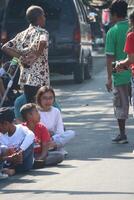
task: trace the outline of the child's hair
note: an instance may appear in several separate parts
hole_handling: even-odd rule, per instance
[[[15,115],[12,109],[8,107],[1,107],[0,110],[0,123],[8,122],[11,123],[14,121],[15,117]]]
[[[112,15],[116,14],[118,18],[119,17],[123,17],[123,18],[127,16],[127,9],[128,5],[125,0],[114,0],[111,5],[110,7],[110,11],[111,15]]]
[[[36,101],[39,106],[42,107],[41,104],[41,97],[44,93],[51,92],[53,95],[55,101],[55,93],[52,87],[50,87],[42,86],[38,91],[36,97]]]
[[[44,16],[44,10],[39,6],[31,5],[33,6],[31,6],[27,9],[26,14],[27,21],[33,25],[37,25],[36,24],[38,17],[42,16],[43,14]]]
[[[33,111],[35,108],[36,110],[36,104],[32,103],[28,103],[24,105],[23,105],[20,110],[21,115],[24,121],[27,121],[27,115]]]

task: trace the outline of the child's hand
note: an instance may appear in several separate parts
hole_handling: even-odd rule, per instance
[[[49,149],[52,149],[57,147],[57,145],[52,139],[49,143]]]
[[[124,66],[121,62],[117,62],[115,67],[117,72],[121,72],[125,70]]]
[[[20,152],[17,152],[13,154],[9,157],[11,157],[11,163],[12,161],[14,165],[22,164],[23,160],[23,158],[22,151],[18,151]]]

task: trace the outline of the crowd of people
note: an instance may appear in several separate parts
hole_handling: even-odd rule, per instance
[[[62,162],[68,154],[64,147],[71,139],[75,137],[75,132],[71,130],[65,130],[61,114],[60,108],[55,99],[55,92],[50,86],[48,59],[48,39],[49,35],[45,28],[45,15],[43,9],[38,6],[30,6],[26,12],[26,17],[30,25],[27,29],[19,33],[12,39],[5,44],[2,49],[8,56],[17,58],[21,62],[19,84],[22,91],[25,91],[16,100],[14,104],[14,110],[8,107],[1,107],[0,110],[0,179],[6,178],[17,173],[21,173],[33,169],[41,168],[47,166],[54,166]],[[1,94],[2,97],[4,91],[4,87]]]
[[[71,130],[65,130],[61,115],[61,111],[57,108],[52,105],[55,99],[55,95],[54,90],[50,87],[43,86],[37,92],[36,103],[27,103],[22,106],[20,110],[21,116],[21,123],[17,124],[15,118],[14,112],[11,108],[7,107],[1,107],[0,110],[0,161],[1,177],[3,178],[8,176],[13,175],[18,172],[23,172],[29,170],[33,168],[35,169],[40,168],[46,166],[54,166],[62,162],[68,153],[64,148],[65,144],[75,137],[75,132]]]
[[[48,58],[48,43],[49,33],[44,29],[45,17],[43,9],[38,6],[32,6],[27,9],[26,16],[30,26],[22,32],[17,34],[16,37],[6,43],[2,48],[5,53],[12,57],[17,57],[21,62],[19,83],[24,92],[21,96],[16,99],[13,110],[7,107],[0,108],[0,178],[5,178],[19,172],[27,171],[33,168],[38,168],[46,166],[52,166],[62,162],[68,153],[63,147],[75,136],[75,132],[71,130],[66,130],[63,123],[61,115],[61,111],[55,99],[55,91],[50,87]],[[130,14],[128,22],[127,15],[127,11],[128,5],[125,0],[114,0],[109,8],[111,16],[111,23],[114,25],[107,31],[105,48],[107,64],[107,82],[106,84],[108,92],[113,91],[113,103],[115,115],[118,123],[119,133],[111,142],[122,144],[128,143],[125,127],[127,118],[128,118],[130,98],[132,94],[132,99],[133,111],[134,109],[134,11]]]

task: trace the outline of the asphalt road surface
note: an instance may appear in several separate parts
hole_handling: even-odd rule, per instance
[[[77,200],[134,200],[134,157],[132,153],[134,146],[134,122],[131,113],[127,125],[127,130],[129,143],[124,145],[114,144],[111,143],[111,138],[118,133],[116,121],[114,118],[111,99],[112,96],[106,92],[105,85],[106,74],[104,69],[105,65],[105,58],[99,58],[95,58],[95,67],[99,73],[95,72],[92,80],[86,81],[83,84],[75,85],[69,76],[65,82],[61,79],[53,82],[53,86],[56,92],[57,98],[61,105],[63,118],[64,118],[64,123],[67,129],[72,129],[76,131],[76,137],[65,147],[69,154],[65,161],[58,166],[54,167],[31,171],[30,173],[23,175],[16,175],[4,181],[0,181],[0,200],[22,200],[26,199],[39,200]]]

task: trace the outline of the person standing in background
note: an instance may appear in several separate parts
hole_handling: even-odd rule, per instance
[[[125,127],[126,119],[128,118],[129,104],[129,93],[130,85],[131,73],[128,69],[123,72],[117,73],[113,73],[112,62],[118,61],[126,58],[126,55],[123,50],[124,48],[127,33],[128,29],[128,20],[126,19],[127,13],[127,7],[128,5],[125,0],[116,0],[114,1],[113,1],[110,7],[111,20],[114,25],[111,27],[107,33],[106,38],[106,44],[105,49],[107,65],[107,82],[106,84],[108,92],[112,92],[112,85],[113,87],[113,105],[119,128],[119,134],[112,141],[115,143],[121,143],[123,144],[128,142],[127,137],[125,131]]]
[[[45,23],[45,15],[43,10],[41,7],[32,5],[28,8],[26,12],[26,16],[27,20],[30,24],[28,28],[25,30],[17,34],[16,37],[4,44],[2,48],[3,51],[10,56],[19,58],[22,64],[19,83],[24,84],[24,91],[26,98],[27,102],[31,102],[34,101],[34,97],[39,87],[44,86],[42,85],[49,86],[50,84],[49,76],[48,55],[48,40],[49,36],[47,31],[44,29]]]

